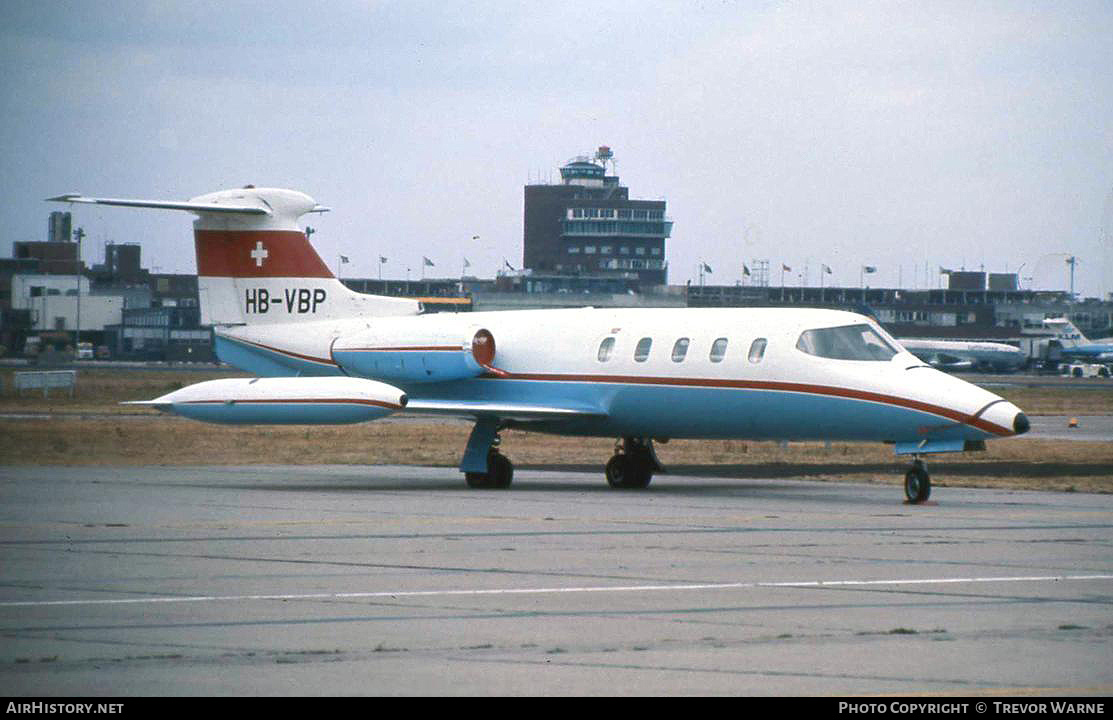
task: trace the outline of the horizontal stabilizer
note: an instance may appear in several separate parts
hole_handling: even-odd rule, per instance
[[[271,213],[266,207],[185,201],[168,201],[133,199],[99,198],[86,197],[80,194],[66,194],[50,198],[46,201],[57,202],[80,203],[144,208],[182,210],[194,212],[208,212],[257,215],[267,215]]]

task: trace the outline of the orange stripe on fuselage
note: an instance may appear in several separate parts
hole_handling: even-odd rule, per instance
[[[400,411],[405,406],[382,401],[342,398],[307,398],[303,399],[291,398],[258,398],[256,399],[215,400],[202,400],[184,401],[173,404],[191,405],[250,404],[334,404],[367,405]]]
[[[610,383],[710,388],[781,391],[853,399],[907,408],[943,417],[1000,436],[1013,436],[1013,431],[982,419],[979,412],[972,415],[941,406],[901,397],[846,388],[800,383],[699,378],[683,378],[607,375],[577,375],[514,373],[488,376],[502,379],[553,382],[573,382]]]
[[[398,346],[396,347],[379,347],[357,348],[344,348],[339,352],[445,352],[460,352],[464,349],[460,346]]]

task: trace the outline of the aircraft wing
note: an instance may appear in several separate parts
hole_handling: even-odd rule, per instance
[[[599,408],[576,405],[557,405],[488,401],[452,400],[430,400],[410,399],[405,409],[405,414],[420,414],[470,418],[493,417],[509,420],[535,421],[540,420],[554,420],[593,417],[604,417],[608,414]]]

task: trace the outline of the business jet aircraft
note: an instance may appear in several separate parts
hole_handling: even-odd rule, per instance
[[[1028,356],[1018,347],[1004,343],[983,341],[953,341],[901,338],[899,342],[908,351],[936,369],[948,371],[977,370],[982,369],[1013,372],[1028,362]]]
[[[217,355],[226,362],[260,377],[201,382],[144,403],[209,423],[357,423],[400,412],[466,417],[475,421],[460,466],[469,487],[504,488],[511,484],[514,466],[498,449],[500,429],[512,427],[555,434],[622,438],[605,467],[606,481],[615,488],[644,488],[661,468],[653,449],[653,439],[698,438],[883,441],[915,459],[904,480],[909,502],[925,502],[932,486],[922,455],[984,448],[984,439],[1026,433],[1029,420],[1016,406],[985,390],[932,369],[913,357],[869,318],[845,311],[801,309],[587,309],[423,314],[417,301],[355,293],[334,278],[297,223],[302,214],[327,211],[302,192],[248,187],[177,202],[60,196],[52,201],[182,210],[194,213],[202,323],[213,325]]]

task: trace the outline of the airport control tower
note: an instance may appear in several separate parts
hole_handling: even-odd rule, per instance
[[[609,147],[603,146],[591,157],[576,157],[560,168],[561,184],[526,185],[524,196],[524,267],[536,272],[549,274],[636,277],[642,286],[667,284],[666,239],[670,237],[672,222],[666,218],[666,201],[630,200],[628,188],[621,185],[614,171],[614,157]]]

